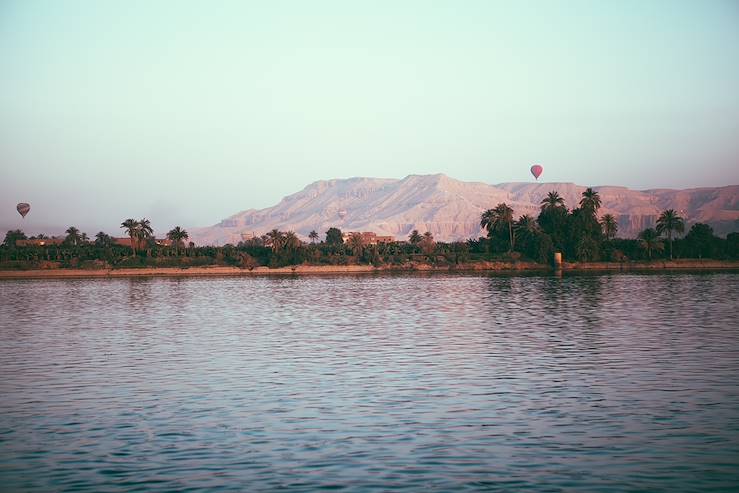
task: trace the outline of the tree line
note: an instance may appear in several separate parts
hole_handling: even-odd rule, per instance
[[[111,267],[179,267],[213,265],[228,265],[251,269],[259,266],[278,267],[307,263],[316,265],[387,264],[399,265],[411,261],[425,262],[435,264],[457,264],[487,258],[483,246],[475,241],[446,243],[436,242],[431,233],[412,232],[408,241],[376,244],[369,244],[360,233],[351,233],[345,242],[343,232],[333,226],[326,231],[322,240],[316,231],[309,232],[309,242],[302,242],[295,232],[274,229],[261,236],[222,246],[195,246],[184,229],[176,226],[166,234],[169,244],[163,244],[154,237],[151,223],[145,219],[139,220],[127,219],[120,224],[130,240],[123,244],[104,232],[100,232],[92,239],[75,227],[68,228],[62,242],[16,247],[16,240],[31,239],[49,239],[45,234],[28,238],[19,230],[8,231],[0,250],[0,269],[22,269],[54,267],[106,268]]]
[[[561,196],[555,191],[551,191],[540,201],[540,212],[536,218],[525,214],[515,220],[512,208],[503,202],[481,214],[480,226],[487,231],[487,246],[492,254],[505,254],[514,258],[522,257],[541,262],[549,262],[555,252],[562,252],[567,261],[600,261],[651,260],[659,258],[703,258],[732,259],[737,258],[739,250],[739,233],[730,233],[726,239],[715,236],[709,224],[694,223],[685,236],[679,238],[685,231],[685,220],[673,209],[664,210],[658,217],[654,228],[647,228],[640,232],[636,239],[617,238],[618,222],[612,214],[597,215],[602,203],[599,193],[588,187],[582,194],[578,206],[570,210]]]
[[[555,251],[562,252],[566,260],[589,261],[652,260],[666,258],[700,258],[735,259],[739,257],[739,233],[731,233],[725,238],[716,237],[709,225],[694,223],[685,236],[685,220],[673,210],[662,211],[654,227],[641,231],[636,239],[619,238],[616,218],[610,214],[598,216],[601,200],[597,192],[589,187],[583,194],[578,206],[570,210],[555,190],[542,199],[538,216],[523,215],[515,220],[512,207],[502,203],[483,212],[479,221],[487,236],[456,242],[439,242],[428,232],[412,231],[406,240],[369,245],[360,233],[350,234],[345,241],[341,230],[333,226],[324,232],[323,239],[316,230],[309,233],[309,242],[302,242],[295,232],[275,229],[261,236],[222,246],[195,246],[189,239],[187,231],[178,226],[166,232],[167,244],[156,240],[150,220],[125,219],[120,226],[130,240],[123,244],[104,232],[98,232],[92,239],[75,227],[68,228],[61,243],[16,247],[16,240],[49,238],[43,234],[28,238],[21,230],[8,231],[0,248],[0,268],[78,267],[91,268],[118,267],[179,267],[213,265],[229,265],[252,269],[258,266],[280,267],[307,263],[317,265],[348,265],[352,264],[399,265],[414,261],[440,265],[450,265],[485,260],[526,260],[550,264]]]

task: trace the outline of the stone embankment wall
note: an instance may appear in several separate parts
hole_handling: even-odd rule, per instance
[[[728,261],[705,259],[707,260],[695,259],[678,259],[671,260],[644,262],[583,262],[575,263],[563,262],[563,270],[580,271],[606,270],[613,271],[666,270],[730,270],[739,269],[739,261]]]

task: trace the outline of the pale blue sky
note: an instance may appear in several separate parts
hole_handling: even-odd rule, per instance
[[[264,207],[318,179],[358,176],[396,177],[442,172],[459,179],[492,183],[532,180],[527,168],[535,162],[545,166],[543,181],[564,181],[587,185],[624,185],[635,188],[711,186],[739,183],[739,1],[494,2],[490,1],[279,1],[247,2],[0,0],[0,231],[21,226],[28,232],[56,233],[72,223],[92,234],[101,229],[118,235],[118,224],[127,217],[149,217],[159,235],[177,223],[186,227],[212,224],[239,210]],[[19,200],[33,203],[25,222],[13,209]]]

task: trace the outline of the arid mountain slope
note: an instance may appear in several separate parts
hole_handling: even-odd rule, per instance
[[[523,214],[538,215],[540,200],[550,191],[555,190],[564,198],[568,207],[575,207],[586,187],[569,183],[507,183],[492,185],[475,182],[463,182],[441,174],[433,175],[411,175],[401,179],[356,178],[319,181],[311,184],[301,191],[283,198],[277,205],[266,209],[241,211],[211,227],[189,228],[192,240],[199,244],[216,244],[235,243],[250,235],[260,236],[272,229],[293,230],[305,239],[311,230],[317,231],[322,239],[326,230],[333,226],[345,231],[370,231],[404,240],[413,229],[431,232],[436,239],[445,241],[478,237],[481,233],[479,222],[481,212],[504,201],[513,208],[517,217]],[[670,208],[678,210],[689,222],[708,222],[721,234],[736,230],[739,219],[739,185],[725,187],[678,190],[661,189],[640,191],[614,186],[593,187],[600,193],[603,203],[600,214],[611,213],[619,220],[619,237],[634,237],[640,230],[653,225],[660,211]]]

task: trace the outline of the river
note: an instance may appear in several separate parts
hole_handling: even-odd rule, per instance
[[[460,275],[382,275],[270,278],[182,278],[0,281],[0,491],[314,491],[320,489],[438,491],[734,491],[739,481],[739,273],[679,273],[542,276]]]

